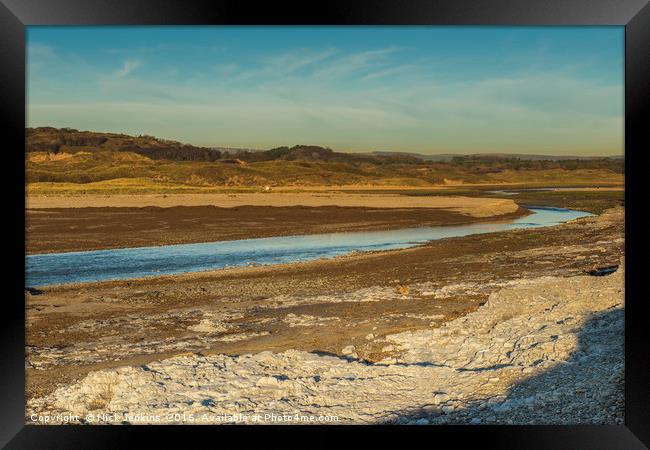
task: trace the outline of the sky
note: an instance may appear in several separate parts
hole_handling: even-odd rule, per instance
[[[320,145],[340,151],[401,151],[427,154],[496,152],[567,155],[614,155],[623,153],[624,82],[624,27],[240,27],[49,27],[31,26],[27,32],[27,124],[131,134],[146,134],[196,145],[263,149],[301,144]]]

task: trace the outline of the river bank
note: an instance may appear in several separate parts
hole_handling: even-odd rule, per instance
[[[534,228],[551,226],[591,215],[585,212],[554,208],[531,208],[526,216],[512,220],[503,219],[480,223],[425,227],[416,227],[393,230],[378,230],[276,237],[253,239],[119,249],[109,249],[98,251],[28,255],[26,284],[32,288],[52,285],[150,277],[242,267],[295,263],[321,259],[329,259],[353,253],[392,250],[412,247],[440,239],[497,232],[520,228]]]
[[[137,196],[30,198],[26,212],[27,234],[27,253],[33,254],[220,241],[291,235],[318,234],[336,232],[381,230],[471,223],[499,219],[508,220],[528,213],[510,199],[458,197],[419,197],[399,195],[373,195],[325,193],[259,194],[220,194],[160,196]]]
[[[280,266],[256,267],[137,280],[93,283],[45,288],[36,295],[27,294],[28,397],[34,399],[48,395],[57,388],[77,382],[92,371],[145,364],[184,352],[238,355],[265,351],[282,352],[290,349],[354,357],[363,361],[375,362],[398,355],[386,340],[386,336],[402,332],[437,328],[442,324],[477,310],[492,294],[512,282],[548,276],[571,277],[584,274],[599,267],[618,265],[624,248],[624,210],[618,207],[598,217],[585,218],[554,227],[445,239],[412,249],[349,256],[327,261],[318,261]]]
[[[133,367],[93,372],[80,382],[28,403],[28,415],[76,415],[88,423],[217,423],[233,421],[241,423],[310,423],[310,418],[326,418],[337,423],[488,424],[624,424],[624,381],[623,266],[615,274],[601,277],[581,276],[568,278],[542,277],[512,281],[493,293],[479,310],[430,330],[411,331],[383,337],[384,344],[394,354],[372,364],[359,359],[351,345],[340,355],[328,355],[289,350],[279,353],[264,352],[239,356],[188,354]]]

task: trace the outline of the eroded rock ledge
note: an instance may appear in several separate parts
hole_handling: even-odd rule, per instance
[[[98,414],[103,413],[162,416],[164,421],[171,414],[190,414],[201,424],[201,417],[256,414],[338,416],[340,423],[468,423],[477,424],[500,423],[542,424],[594,423],[623,423],[624,319],[624,270],[622,265],[615,273],[605,276],[547,277],[515,281],[490,295],[488,302],[475,312],[433,329],[386,336],[386,347],[391,356],[374,365],[354,359],[354,349],[347,349],[348,357],[327,356],[292,350],[276,354],[269,352],[239,356],[187,354],[141,366],[93,372],[77,384],[60,388],[50,395],[29,401],[27,415]]]

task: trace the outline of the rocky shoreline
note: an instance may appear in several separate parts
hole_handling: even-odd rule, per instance
[[[369,335],[366,339],[382,346],[386,358],[373,364],[358,358],[354,347],[342,348],[341,357],[293,350],[278,353],[264,352],[237,356],[186,354],[142,365],[92,372],[80,382],[57,389],[49,395],[28,401],[28,423],[31,414],[57,416],[68,414],[96,417],[91,423],[115,423],[115,417],[145,417],[129,423],[222,423],[224,416],[234,418],[272,415],[274,422],[293,422],[299,416],[338,417],[338,423],[489,424],[619,424],[623,422],[624,318],[624,271],[622,263],[617,272],[604,276],[545,277],[513,280],[491,294],[487,302],[474,312],[431,329],[400,333],[379,338]]]

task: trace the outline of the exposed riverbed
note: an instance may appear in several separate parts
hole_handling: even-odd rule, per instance
[[[72,286],[44,287],[43,294],[28,298],[28,414],[119,414],[143,413],[165,417],[180,412],[198,419],[223,414],[331,415],[347,423],[618,424],[623,423],[623,267],[606,276],[586,276],[594,267],[619,265],[623,255],[623,213],[620,209],[558,226],[436,241],[409,250],[352,256],[341,260],[196,274],[117,282],[89,283],[83,290]],[[398,290],[390,287],[398,279]]]
[[[35,255],[27,255],[27,285],[31,287],[58,284],[134,278],[210,270],[236,266],[277,264],[297,262],[336,257],[354,252],[402,249],[419,245],[428,241],[523,228],[536,228],[550,226],[592,215],[586,212],[557,208],[538,208],[530,207],[531,214],[514,220],[431,227],[423,227],[389,230],[319,234],[315,235],[292,236],[159,246]]]
[[[79,380],[90,371],[132,365],[136,366],[184,352],[233,355],[292,349],[341,355],[344,348],[353,345],[359,360],[378,361],[396,355],[384,336],[407,331],[432,328],[476,310],[491,294],[513,282],[548,276],[564,278],[587,274],[598,268],[618,265],[623,255],[624,244],[622,207],[597,217],[587,217],[552,227],[515,229],[510,231],[436,240],[404,250],[355,253],[340,258],[172,275],[147,278],[42,287],[38,292],[26,294],[28,355],[27,386],[29,398],[43,396],[57,386]]]

